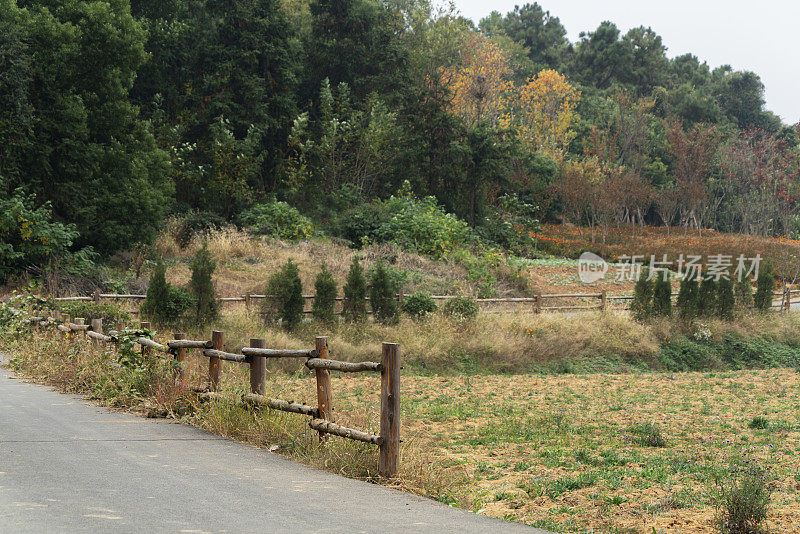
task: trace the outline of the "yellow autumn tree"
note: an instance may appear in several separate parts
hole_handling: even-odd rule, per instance
[[[488,121],[492,126],[496,125],[505,107],[505,95],[510,87],[509,79],[511,72],[507,59],[499,46],[485,37],[474,35],[464,44],[461,65],[442,71],[442,84],[450,89],[451,96],[448,108],[450,112],[462,118],[469,127],[480,121]]]
[[[576,135],[571,128],[577,116],[576,110],[580,100],[580,92],[567,81],[566,77],[553,70],[548,69],[543,71],[523,85],[516,87],[508,93],[507,107],[501,118],[501,126],[511,129],[526,147],[533,151],[541,151],[549,154],[560,161],[563,157],[567,147]]]

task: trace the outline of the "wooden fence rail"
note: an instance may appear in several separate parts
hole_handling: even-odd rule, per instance
[[[187,340],[182,333],[174,334],[174,338],[162,344],[145,337],[138,337],[132,340],[141,347],[143,356],[152,357],[154,351],[173,357],[178,361],[178,378],[183,379],[187,350],[198,350],[209,359],[207,387],[192,388],[201,400],[218,400],[226,398],[218,391],[223,361],[248,364],[250,373],[250,392],[241,396],[241,403],[255,409],[262,407],[311,417],[309,427],[319,433],[320,441],[324,444],[328,434],[379,446],[378,474],[387,478],[396,477],[399,469],[400,419],[399,405],[400,373],[400,346],[392,343],[383,343],[381,361],[352,363],[330,359],[326,337],[316,337],[314,350],[267,349],[264,339],[250,339],[250,347],[244,347],[239,354],[224,351],[224,332],[213,330],[211,340]],[[332,391],[329,371],[348,372],[380,372],[381,379],[380,435],[342,426],[334,422],[332,414]],[[267,358],[304,358],[306,367],[314,372],[316,381],[317,407],[266,397],[266,362]],[[96,345],[103,343],[118,344],[123,334],[113,331],[103,334],[102,319],[93,319],[89,326],[83,318],[63,318],[59,311],[52,316],[28,318],[28,322],[37,327],[54,327],[71,337],[82,334]],[[149,328],[149,323],[142,323],[142,328]],[[68,299],[77,300],[79,296]]]
[[[485,298],[475,299],[478,304],[488,305],[505,303],[514,304],[532,304],[533,313],[549,312],[598,310],[603,311],[610,309],[624,309],[619,307],[610,307],[612,302],[633,300],[633,295],[610,295],[603,291],[593,293],[568,293],[542,294],[529,297]],[[144,300],[146,295],[105,294],[96,292],[93,296],[74,296],[53,298],[54,302],[87,301],[93,301],[98,302],[102,299],[113,299]],[[800,296],[800,289],[791,289],[787,288],[773,293],[774,300],[772,307],[782,311],[791,309],[791,305],[800,303],[791,299]],[[255,300],[270,298],[270,295],[254,294],[248,294],[237,297],[224,297],[218,298],[219,303],[242,302],[249,308]],[[544,300],[569,299],[573,301],[566,304],[543,305]],[[459,297],[452,295],[435,295],[430,298],[437,300],[450,300]],[[289,354],[290,351],[283,351],[288,353],[283,357],[306,357],[306,353]],[[598,304],[591,304],[585,303],[585,299],[596,299]],[[313,300],[315,295],[302,295],[305,300]],[[303,310],[304,315],[313,314],[312,310]],[[396,297],[400,302],[404,296],[400,292]],[[583,303],[575,303],[574,299],[583,299]],[[335,301],[342,302],[343,297],[337,297]],[[676,297],[679,293],[673,291],[672,298]],[[201,348],[187,346],[183,348]],[[130,313],[139,313],[138,310]]]

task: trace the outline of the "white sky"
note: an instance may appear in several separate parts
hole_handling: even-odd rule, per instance
[[[797,35],[800,22],[800,0],[539,0],[539,4],[559,19],[567,30],[570,41],[576,42],[581,31],[593,31],[604,20],[613,21],[623,34],[632,27],[649,26],[662,37],[669,58],[690,52],[713,68],[727,63],[737,70],[750,70],[759,75],[766,88],[767,108],[780,116],[786,124],[800,123],[800,40]],[[456,7],[466,16],[477,22],[494,10],[505,13],[526,2],[510,0],[454,0]]]

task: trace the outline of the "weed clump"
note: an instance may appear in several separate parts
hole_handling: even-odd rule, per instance
[[[768,514],[770,497],[764,474],[748,473],[737,483],[723,489],[721,503],[717,513],[716,525],[720,532],[728,534],[758,534],[767,532],[763,524]]]
[[[629,430],[635,437],[637,442],[641,445],[651,447],[661,448],[666,446],[666,441],[658,427],[651,423],[645,423],[636,425]]]
[[[754,416],[747,426],[751,429],[761,429],[761,430],[769,428],[769,423],[768,419],[762,416]]]

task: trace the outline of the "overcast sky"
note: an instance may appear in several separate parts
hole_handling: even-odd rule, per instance
[[[690,51],[712,67],[729,64],[736,70],[751,70],[760,76],[766,88],[767,108],[780,116],[786,123],[793,124],[800,122],[800,42],[797,35],[800,22],[800,1],[795,0],[627,0],[540,0],[539,4],[559,19],[567,30],[569,39],[575,43],[581,31],[592,31],[604,20],[611,20],[625,33],[630,27],[649,26],[661,36],[670,58]],[[525,2],[509,0],[453,0],[464,15],[477,22],[494,10],[504,13]]]

